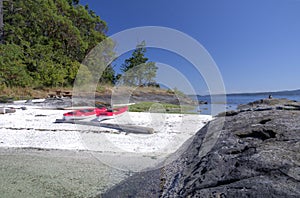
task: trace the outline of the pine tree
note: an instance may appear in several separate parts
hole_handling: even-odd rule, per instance
[[[114,84],[115,80],[115,72],[112,66],[113,65],[108,65],[103,72],[99,81],[99,83],[106,84]]]
[[[125,60],[125,63],[122,65],[121,70],[123,73],[122,79],[124,84],[130,86],[139,86],[151,84],[155,83],[154,77],[155,78],[156,76],[157,68],[154,62],[147,62],[149,58],[145,57],[146,49],[146,44],[144,40],[143,42],[142,42],[136,46],[136,48],[133,52],[131,57]]]

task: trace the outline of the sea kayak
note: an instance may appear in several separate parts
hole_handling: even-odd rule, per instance
[[[126,107],[115,108],[111,110],[109,110],[102,112],[98,113],[97,116],[98,121],[106,120],[108,119],[112,119],[122,115],[128,110],[128,106],[124,106]]]
[[[102,107],[100,108],[91,108],[81,109],[73,111],[66,113],[63,114],[63,119],[66,120],[79,120],[96,117],[96,115],[100,114],[100,113],[108,111],[106,107]]]

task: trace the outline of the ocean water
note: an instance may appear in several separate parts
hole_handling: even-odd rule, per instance
[[[222,99],[218,100],[218,96],[215,96],[215,102],[212,104],[211,102],[211,96],[192,96],[192,98],[201,101],[205,101],[209,103],[207,104],[201,104],[195,111],[201,114],[210,115],[215,115],[221,112],[223,112],[224,109],[229,110],[236,110],[239,105],[244,104],[258,100],[268,98],[269,94],[230,94],[226,96],[226,101],[224,105],[222,101],[221,103]],[[284,98],[297,101],[300,101],[300,94],[298,93],[296,94],[272,94],[273,99],[274,98]],[[213,104],[216,111],[212,112],[212,106]]]

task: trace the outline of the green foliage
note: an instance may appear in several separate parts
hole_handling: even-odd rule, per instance
[[[154,79],[158,68],[156,66],[154,62],[147,62],[149,58],[145,58],[146,48],[145,49],[146,44],[144,40],[141,44],[138,44],[131,57],[125,60],[125,63],[123,64],[121,68],[122,72],[124,72],[122,81],[125,85],[132,86],[136,85],[137,86],[138,86],[156,83]]]
[[[146,102],[142,102],[132,105],[129,106],[129,111],[134,112],[150,112],[155,113],[153,112],[162,113],[182,113],[189,114],[192,112],[193,108],[192,106],[180,105],[182,106],[168,103],[164,103]]]
[[[39,85],[46,86],[68,86],[73,84],[78,70],[87,53],[99,43],[106,38],[105,34],[107,29],[106,23],[99,18],[95,13],[86,6],[79,5],[79,0],[10,0],[3,2],[4,22],[4,44],[0,46],[1,53],[0,62],[0,81],[8,86],[35,86]],[[112,48],[107,49],[112,51]]]
[[[186,97],[186,94],[181,91],[177,88],[175,87],[173,90],[174,94],[178,97],[178,96],[181,97]]]
[[[79,4],[79,0],[68,0],[69,5],[75,5]]]
[[[144,57],[145,53],[146,53],[145,42],[144,40],[142,43],[137,45],[136,48],[132,54],[132,57],[129,58],[125,60],[125,64],[123,64],[121,70],[124,72],[126,72],[141,64],[146,63],[148,60],[148,58]]]
[[[82,64],[78,72],[75,83],[76,84],[84,87],[85,86],[89,85],[89,84],[92,80],[92,75],[90,71],[87,66],[83,65]]]
[[[92,75],[92,79],[91,83],[96,84],[100,82],[108,83],[108,79],[109,79],[113,80],[114,76],[114,72],[112,67],[109,63],[115,58],[115,54],[113,51],[114,46],[115,46],[114,42],[110,39],[105,39],[105,40],[101,42],[101,43],[91,50],[85,58],[83,62],[84,65],[87,66]]]
[[[29,74],[26,68],[26,66],[22,61],[23,58],[24,60],[24,55],[22,49],[18,46],[13,44],[10,44],[6,45],[0,45],[0,66],[1,64],[0,71],[0,85],[11,86],[21,86],[23,87],[31,84],[33,79],[32,78]]]
[[[154,102],[142,102],[132,105],[129,106],[129,110],[133,112],[148,112],[150,111],[152,106],[158,104]],[[181,106],[172,104],[164,103],[158,103],[165,109],[167,110],[165,111],[169,111],[169,109],[179,109],[180,111],[180,107]]]
[[[99,81],[99,83],[104,84],[114,84],[115,80],[115,72],[112,66],[113,65],[108,65],[103,72]]]

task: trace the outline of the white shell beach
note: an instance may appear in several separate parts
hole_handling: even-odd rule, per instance
[[[118,130],[103,127],[64,123],[55,123],[55,119],[61,119],[64,113],[71,110],[55,110],[32,106],[26,106],[27,110],[17,109],[15,113],[0,114],[0,157],[6,169],[12,169],[9,176],[5,170],[2,174],[3,180],[15,180],[6,184],[5,189],[9,188],[14,189],[14,182],[17,179],[22,192],[13,189],[8,195],[20,196],[25,195],[31,196],[33,191],[39,194],[44,190],[47,191],[53,187],[41,187],[38,181],[34,182],[30,180],[31,175],[26,175],[28,171],[38,175],[38,177],[47,181],[47,185],[55,181],[62,187],[83,196],[100,193],[129,176],[128,173],[141,171],[154,168],[165,163],[168,156],[178,150],[185,141],[190,138],[209,121],[213,118],[208,115],[173,114],[151,113],[146,113],[128,112],[117,119],[102,121],[104,123],[133,125],[154,128],[154,134],[148,134],[126,133]],[[83,172],[78,173],[81,167],[85,167]],[[56,175],[56,179],[51,178]],[[79,174],[80,179],[76,179]],[[52,194],[56,194],[53,190]]]
[[[154,134],[143,134],[123,133],[115,129],[106,128],[102,127],[63,123],[54,123],[56,119],[61,119],[63,113],[71,110],[52,110],[29,106],[26,110],[17,109],[15,113],[0,115],[0,147],[23,147],[53,149],[76,150],[85,150],[109,152],[140,152],[145,153],[154,152],[158,152],[170,153],[175,151],[184,141],[192,136],[208,122],[212,117],[208,115],[192,115],[149,113],[126,112],[126,115],[116,119],[104,121],[104,123],[127,124],[154,128]],[[91,134],[102,143],[96,145],[89,145],[82,136],[82,134]]]

